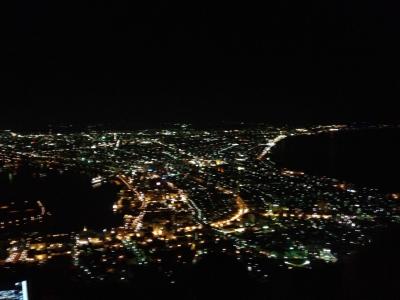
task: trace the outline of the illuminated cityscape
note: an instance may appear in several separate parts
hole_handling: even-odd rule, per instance
[[[353,185],[332,178],[313,176],[298,170],[290,170],[278,167],[270,155],[281,141],[296,136],[359,130],[356,126],[344,125],[318,126],[295,128],[260,125],[237,129],[194,129],[189,124],[177,125],[159,131],[154,129],[123,131],[93,130],[65,133],[20,133],[7,130],[0,132],[0,153],[1,171],[8,173],[10,182],[21,166],[29,166],[37,177],[47,177],[49,172],[61,174],[75,169],[89,178],[94,190],[107,183],[117,189],[116,201],[108,204],[109,210],[118,220],[118,225],[112,226],[105,220],[101,229],[84,226],[78,231],[56,231],[47,224],[53,213],[41,199],[26,200],[21,203],[11,202],[4,197],[0,198],[0,227],[4,251],[0,264],[0,268],[12,268],[19,265],[36,266],[45,265],[59,257],[68,257],[75,277],[80,280],[95,281],[130,281],[135,275],[131,268],[156,268],[171,286],[177,283],[176,274],[199,263],[211,253],[221,253],[238,261],[256,281],[267,281],[277,270],[310,269],[340,262],[372,242],[371,233],[390,224],[400,222],[398,194],[386,195],[376,189]]]
[[[80,1],[19,0],[2,1],[0,63],[0,300],[96,300],[163,299],[183,300],[224,299],[308,300],[399,299],[400,239],[400,121],[399,117],[400,79],[399,5],[397,1],[289,0],[240,2],[230,1],[159,1],[103,0]]]

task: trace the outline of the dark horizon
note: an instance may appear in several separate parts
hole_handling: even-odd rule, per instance
[[[59,3],[42,0],[35,2],[20,0],[9,4],[4,8],[5,16],[1,19],[3,47],[0,52],[3,63],[0,71],[1,97],[0,126],[16,125],[26,128],[33,128],[49,123],[143,122],[188,121],[196,122],[221,121],[249,121],[279,123],[322,123],[359,121],[376,122],[398,122],[394,101],[400,94],[396,73],[400,64],[398,55],[400,48],[396,38],[400,30],[400,22],[395,14],[398,4],[387,1],[351,2],[340,0],[327,2],[313,1],[306,3],[280,1],[268,3],[267,8],[260,5],[201,3],[174,2],[136,3],[129,1],[77,1]]]
[[[205,125],[229,123],[264,123],[274,125],[300,125],[362,122],[371,123],[398,123],[398,119],[395,104],[379,105],[372,103],[357,104],[344,101],[328,102],[305,101],[292,103],[288,101],[266,102],[261,102],[261,100],[235,99],[228,100],[224,99],[216,100],[199,99],[195,100],[181,100],[159,97],[149,97],[142,101],[124,99],[119,101],[119,97],[100,98],[96,100],[92,99],[61,99],[56,97],[52,102],[49,97],[47,102],[38,100],[28,103],[5,103],[0,114],[1,119],[0,126],[4,128],[36,129],[45,127],[49,125],[69,125],[84,126],[100,124],[108,126],[130,125],[134,127],[145,125],[155,127],[165,123],[184,122]]]

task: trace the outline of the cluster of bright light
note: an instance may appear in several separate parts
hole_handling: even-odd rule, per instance
[[[138,264],[152,263],[163,264],[162,251],[175,251],[177,263],[196,261],[207,252],[206,244],[218,244],[223,241],[231,243],[233,248],[221,247],[220,251],[234,255],[253,272],[268,276],[262,268],[262,260],[269,259],[288,267],[311,267],[315,261],[336,262],[342,248],[345,254],[352,247],[363,245],[369,241],[364,225],[369,222],[373,228],[376,214],[390,221],[396,218],[391,202],[384,198],[375,191],[344,184],[334,179],[313,177],[299,171],[281,170],[270,160],[270,155],[278,143],[291,136],[308,135],[349,129],[343,125],[291,129],[266,127],[239,130],[209,131],[198,131],[185,127],[175,130],[119,132],[106,131],[71,134],[43,134],[25,135],[8,133],[0,134],[0,159],[6,167],[14,170],[23,159],[46,167],[62,171],[78,167],[91,174],[92,184],[96,187],[109,180],[121,188],[118,199],[110,208],[116,214],[120,215],[123,225],[116,228],[106,228],[101,234],[87,231],[69,236],[72,242],[56,243],[50,242],[51,238],[34,240],[29,243],[15,243],[10,246],[6,263],[44,262],[56,255],[57,250],[66,248],[61,255],[71,255],[76,266],[90,278],[97,277],[103,281],[103,274],[97,274],[95,265],[84,264],[82,256],[89,255],[93,249],[103,254],[98,263],[114,270],[115,264],[126,261],[126,251],[133,253]],[[309,246],[308,233],[317,234],[324,233],[317,245]],[[43,204],[38,200],[38,217],[45,218],[47,213]],[[186,249],[193,255],[187,259],[180,253]],[[38,252],[34,257],[27,256],[27,248]],[[344,233],[339,237],[330,228],[339,228]],[[125,278],[125,267],[121,267],[121,278]],[[400,198],[396,193],[389,197],[395,200]],[[206,230],[212,231],[212,235],[204,234]],[[275,248],[284,249],[279,252]]]

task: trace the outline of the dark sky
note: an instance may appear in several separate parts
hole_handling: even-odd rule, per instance
[[[89,122],[123,120],[133,121],[218,120],[240,120],[282,122],[357,121],[398,121],[395,103],[399,97],[399,52],[400,11],[396,1],[382,0],[353,1],[349,0],[326,1],[316,0],[307,1],[289,0],[263,1],[265,5],[242,2],[199,1],[63,0],[15,0],[1,5],[1,68],[1,107],[0,116],[2,124],[18,123],[28,127],[47,122]]]

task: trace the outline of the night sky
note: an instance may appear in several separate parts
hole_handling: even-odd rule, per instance
[[[16,0],[1,4],[1,68],[1,96],[0,125],[16,124],[32,128],[50,122],[67,122],[78,123],[127,121],[132,122],[189,121],[203,122],[216,121],[263,121],[277,123],[355,121],[397,121],[396,101],[399,97],[399,35],[400,27],[399,8],[395,1],[382,0],[352,1],[298,1],[290,0],[264,1],[264,6],[245,2],[187,1],[93,1]]]

